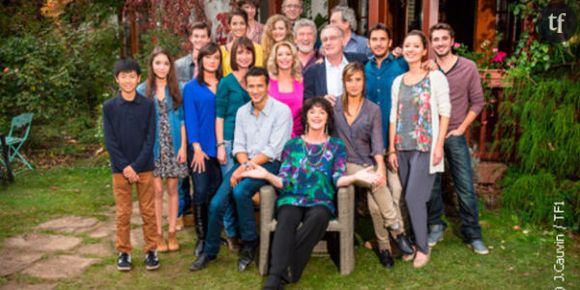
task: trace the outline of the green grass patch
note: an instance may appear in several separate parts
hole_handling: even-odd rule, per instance
[[[1,189],[0,196],[0,242],[8,237],[23,233],[41,223],[57,217],[69,215],[90,216],[103,212],[105,207],[115,205],[111,189],[111,170],[105,167],[93,168],[61,168],[45,171],[30,171],[16,176],[15,183]]]
[[[556,257],[555,237],[559,232],[555,229],[523,223],[511,212],[504,210],[491,211],[481,210],[481,221],[485,241],[490,248],[490,254],[486,256],[475,255],[467,248],[458,235],[458,226],[452,224],[445,234],[445,239],[433,249],[430,263],[425,268],[417,270],[410,264],[397,259],[394,269],[381,268],[375,253],[360,246],[355,252],[356,263],[354,272],[348,276],[341,276],[329,257],[312,257],[299,284],[289,285],[286,289],[522,289],[553,289],[557,286],[573,289],[580,289],[580,249],[576,240],[567,236],[565,246],[565,283],[554,283],[554,264]],[[0,231],[2,239],[29,231],[39,223],[66,215],[97,216],[104,220],[103,213],[114,205],[110,184],[110,168],[78,168],[60,168],[42,172],[32,172],[17,176],[17,182],[4,189],[0,196]],[[128,273],[121,273],[116,270],[116,254],[112,252],[110,256],[89,268],[80,276],[72,279],[59,281],[58,289],[260,289],[264,279],[254,267],[243,273],[237,271],[237,254],[228,252],[224,246],[217,260],[210,263],[207,269],[194,273],[187,271],[194,258],[192,254],[195,238],[192,227],[177,234],[183,249],[176,253],[160,254],[161,268],[154,272],[146,271],[143,264],[144,255],[140,249],[135,249],[133,256],[134,269]],[[0,285],[13,281],[39,283],[43,281],[19,274],[0,278]],[[92,239],[80,234],[86,244],[102,241],[113,244],[109,238]],[[519,225],[522,229],[514,230],[513,225]]]

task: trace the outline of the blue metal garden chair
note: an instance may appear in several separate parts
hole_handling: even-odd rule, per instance
[[[17,116],[12,119],[10,131],[6,137],[6,142],[8,147],[9,163],[16,159],[22,163],[29,169],[33,170],[33,167],[22,155],[19,151],[27,139],[29,134],[32,122],[33,113],[24,113]]]

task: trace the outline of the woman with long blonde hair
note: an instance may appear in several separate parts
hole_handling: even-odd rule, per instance
[[[297,49],[293,44],[287,41],[283,41],[275,44],[268,60],[267,68],[270,74],[269,95],[288,106],[292,112],[293,120],[293,126],[292,137],[300,136],[302,133],[302,127],[300,117],[300,113],[302,108],[304,96],[304,84],[301,69],[301,65],[297,55]]]
[[[262,42],[261,42],[264,53],[265,58],[268,59],[274,45],[279,42],[284,41],[288,41],[294,44],[294,38],[292,30],[292,25],[290,21],[285,15],[275,14],[268,19],[264,27],[264,32],[262,36]]]

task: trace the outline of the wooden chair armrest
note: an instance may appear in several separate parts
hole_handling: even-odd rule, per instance
[[[354,217],[354,186],[351,185],[347,187],[340,187],[337,194],[338,220],[340,224],[344,225],[348,224],[349,221],[353,221]]]
[[[269,185],[261,186],[260,193],[260,217],[261,223],[266,224],[270,223],[272,221],[274,214],[276,196],[276,192],[273,186]]]

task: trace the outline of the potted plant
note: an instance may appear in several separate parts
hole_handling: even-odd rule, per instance
[[[454,43],[454,48],[457,54],[472,60],[478,64],[481,78],[485,87],[492,88],[496,88],[511,87],[511,81],[506,78],[506,69],[508,66],[506,62],[508,53],[498,50],[497,45],[501,38],[501,34],[498,34],[493,42],[486,40],[480,45],[481,51],[470,51],[464,44],[458,43]]]

